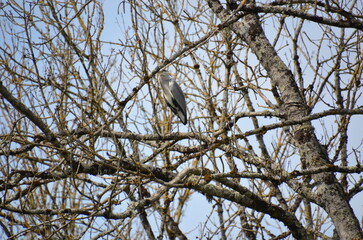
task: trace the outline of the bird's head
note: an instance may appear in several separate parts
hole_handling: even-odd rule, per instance
[[[170,78],[170,73],[169,72],[165,70],[161,70],[159,73],[159,77],[161,80],[165,80]]]

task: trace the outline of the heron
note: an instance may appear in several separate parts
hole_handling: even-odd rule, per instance
[[[177,115],[181,121],[185,126],[187,123],[187,119],[186,104],[184,95],[180,87],[170,73],[165,70],[162,70],[159,75],[159,82],[163,90],[164,99],[165,99],[167,104],[175,115]]]

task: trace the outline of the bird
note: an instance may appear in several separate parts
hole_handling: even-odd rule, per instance
[[[159,82],[161,86],[163,91],[164,99],[165,99],[167,104],[175,115],[177,115],[181,122],[185,125],[187,124],[187,120],[186,103],[184,94],[180,87],[176,81],[167,70],[162,70],[159,74]]]

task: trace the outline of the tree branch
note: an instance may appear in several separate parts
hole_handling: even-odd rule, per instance
[[[338,13],[346,18],[346,20],[336,20],[331,18],[327,18],[322,16],[318,16],[314,14],[310,14],[299,9],[298,10],[288,7],[282,7],[274,6],[269,4],[253,5],[248,4],[241,7],[241,11],[252,13],[275,13],[294,17],[298,17],[304,19],[317,23],[342,28],[354,28],[359,30],[363,30],[363,22],[357,19],[351,14],[343,10],[336,10],[336,13]]]
[[[23,114],[30,120],[45,134],[48,141],[52,141],[56,138],[52,132],[49,128],[47,124],[41,120],[41,118],[34,113],[29,109],[21,102],[17,99],[4,87],[1,80],[0,83],[0,92],[3,97],[8,100],[9,103],[17,110],[21,113]]]

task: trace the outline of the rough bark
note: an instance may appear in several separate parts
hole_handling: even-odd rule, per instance
[[[279,90],[283,104],[281,105],[279,110],[284,114],[284,120],[296,120],[305,117],[309,114],[309,110],[299,92],[297,84],[291,71],[284,63],[270,43],[265,35],[260,23],[258,15],[252,13],[245,16],[231,25],[231,29],[249,46],[267,72],[271,80],[271,85]],[[349,204],[342,187],[335,177],[333,173],[320,173],[312,175],[316,185],[315,192],[318,197],[316,201],[319,205],[323,207],[333,222],[340,239],[362,239],[363,235],[360,228],[358,220]],[[317,167],[329,164],[328,156],[322,145],[318,141],[310,121],[293,127],[293,135],[296,141],[296,146],[299,150],[301,156],[305,158],[309,167]],[[218,0],[209,0],[208,3],[212,10],[222,22],[231,17],[232,12],[225,10]]]

